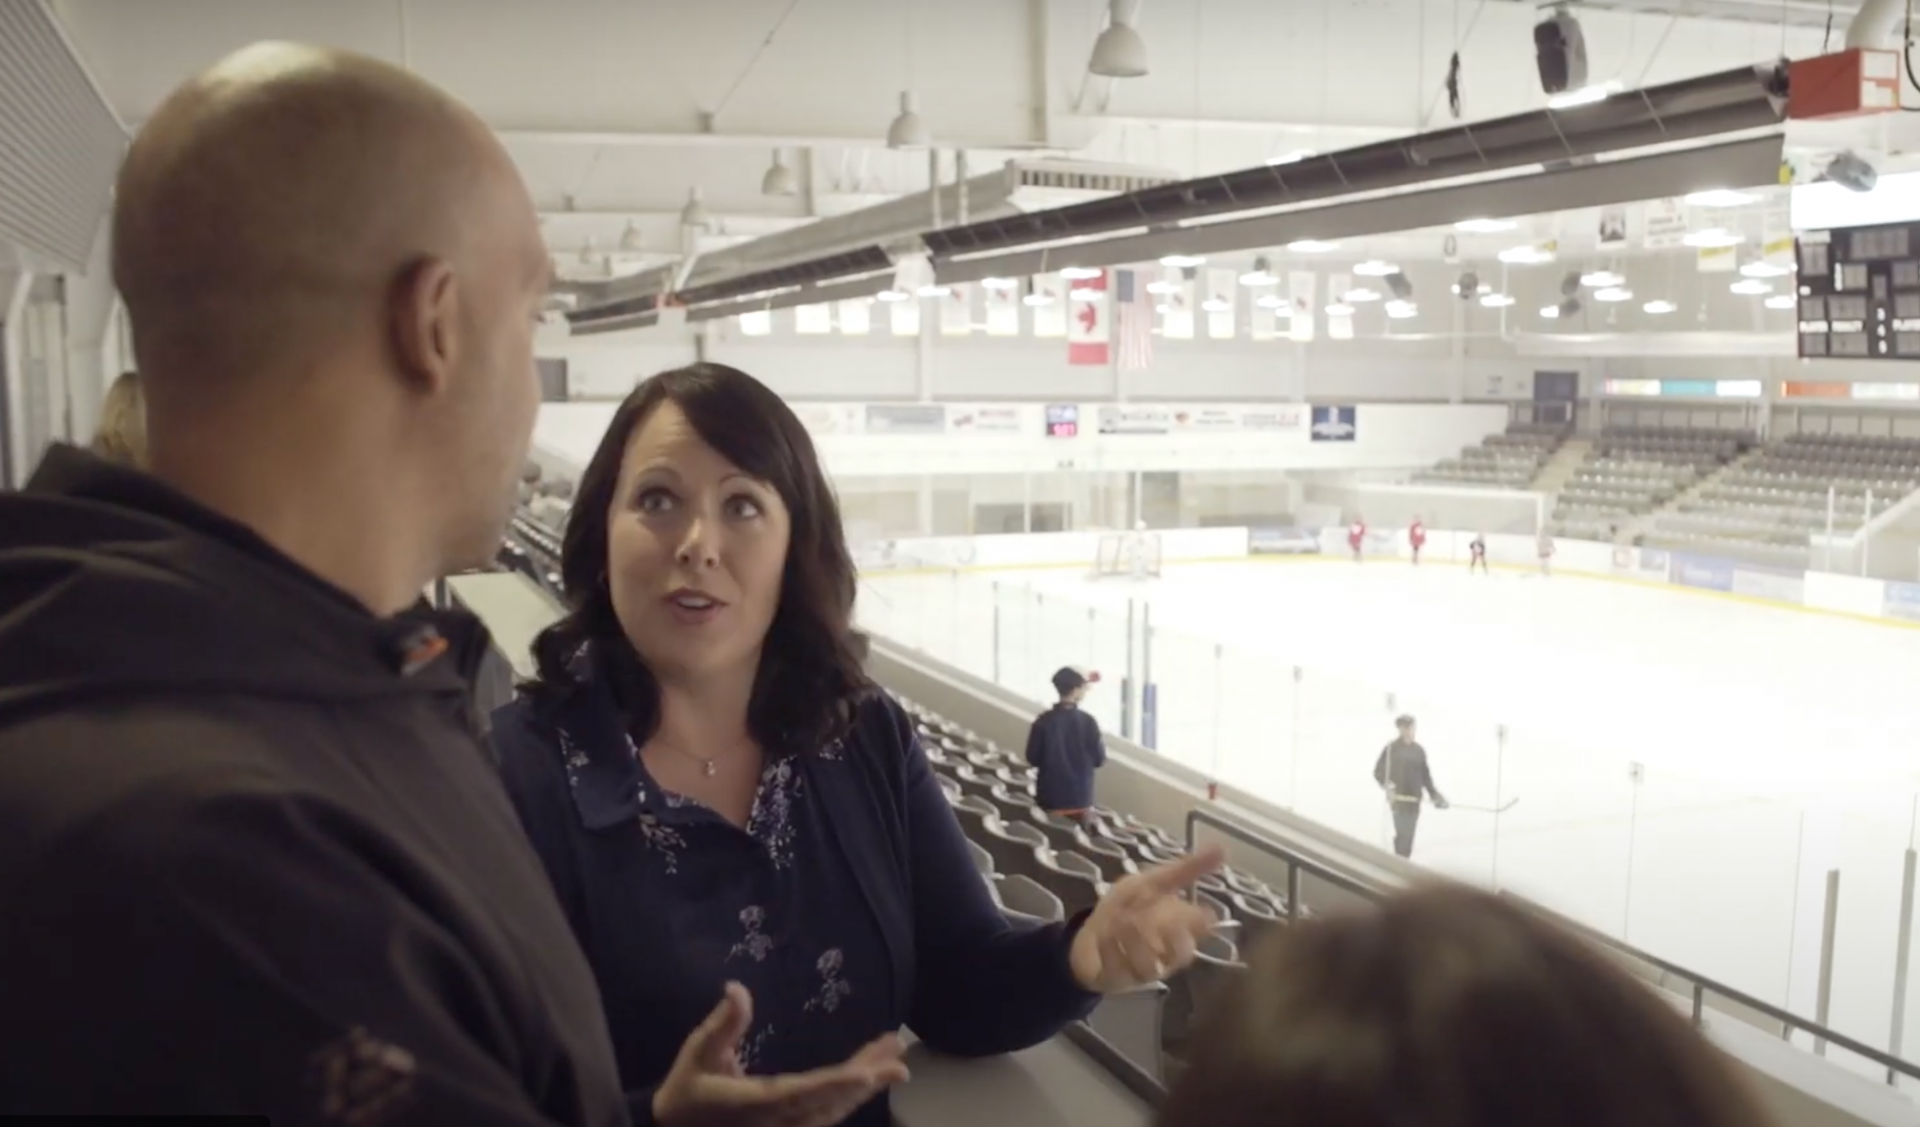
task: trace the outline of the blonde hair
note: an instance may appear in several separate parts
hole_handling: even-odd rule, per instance
[[[129,370],[119,376],[109,389],[102,404],[99,427],[90,446],[94,453],[106,459],[136,468],[144,468],[147,460],[146,423],[144,398],[138,374]]]

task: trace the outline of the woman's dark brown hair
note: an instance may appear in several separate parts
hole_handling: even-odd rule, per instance
[[[538,701],[562,700],[580,686],[576,656],[590,644],[595,663],[610,679],[637,740],[652,732],[658,720],[658,684],[629,642],[615,614],[608,586],[609,522],[625,451],[634,434],[662,403],[675,403],[702,440],[742,471],[768,484],[780,497],[790,516],[790,534],[779,602],[766,639],[749,706],[748,728],[769,752],[815,752],[848,732],[859,701],[873,689],[863,669],[868,641],[851,624],[857,583],[837,504],[807,432],[789,407],[773,392],[743,371],[717,364],[699,363],[659,374],[643,382],[621,403],[578,484],[561,547],[561,574],[569,612],[535,639],[536,679],[528,688]]]
[[[1246,983],[1226,994],[1194,1043],[1190,1063],[1161,1111],[1159,1127],[1266,1127],[1278,1123],[1333,1127],[1763,1127],[1770,1122],[1730,1062],[1662,1001],[1584,941],[1498,897],[1460,887],[1438,885],[1399,895],[1371,910],[1300,924],[1252,954]]]

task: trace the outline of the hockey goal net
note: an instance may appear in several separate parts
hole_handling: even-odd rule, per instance
[[[1138,578],[1158,577],[1161,572],[1161,541],[1158,533],[1148,532],[1103,534],[1099,540],[1097,554],[1092,574],[1097,578],[1115,576]]]

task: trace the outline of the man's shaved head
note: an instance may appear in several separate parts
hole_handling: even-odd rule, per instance
[[[196,448],[235,445],[248,430],[333,428],[320,448],[382,467],[397,495],[443,488],[455,528],[435,565],[451,569],[485,561],[510,505],[538,401],[531,340],[547,282],[548,260],[530,198],[509,156],[482,121],[454,98],[402,69],[362,56],[293,44],[265,43],[243,49],[180,87],[158,108],[129,149],[117,186],[113,226],[113,276],[126,305],[148,401],[155,472],[212,478],[213,466],[188,467]],[[408,445],[432,448],[438,462],[424,465]]]

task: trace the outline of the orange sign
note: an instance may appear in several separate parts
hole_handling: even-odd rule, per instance
[[[1788,381],[1783,383],[1781,395],[1785,398],[1848,398],[1851,394],[1851,385],[1847,383],[1827,383]]]

